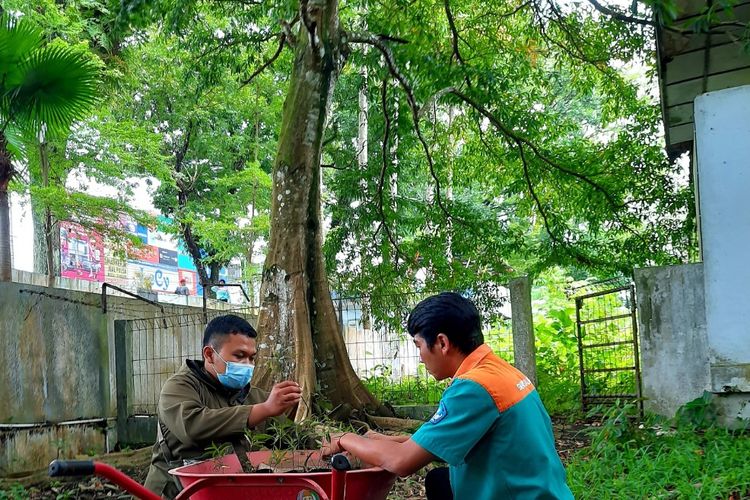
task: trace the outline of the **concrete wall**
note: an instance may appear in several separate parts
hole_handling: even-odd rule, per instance
[[[645,409],[671,418],[680,406],[701,396],[705,390],[714,393],[713,403],[716,407],[719,423],[728,427],[744,427],[750,419],[750,394],[744,382],[750,375],[750,370],[737,374],[744,366],[717,364],[712,355],[706,312],[703,264],[686,265],[636,269],[634,273],[637,295],[643,396]],[[717,381],[725,381],[721,386]]]
[[[115,444],[116,389],[114,320],[193,314],[200,315],[202,309],[165,305],[163,310],[135,299],[120,297],[108,297],[108,314],[102,314],[100,294],[58,289],[16,283],[0,283],[0,359],[0,475],[43,467],[53,458],[70,456],[91,451],[103,451]]]
[[[642,379],[642,388],[645,410],[671,417],[679,407],[691,400],[701,396],[710,386],[710,378],[705,316],[704,309],[703,264],[636,269],[634,273],[637,297]]]

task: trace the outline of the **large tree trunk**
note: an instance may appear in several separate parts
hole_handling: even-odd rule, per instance
[[[340,69],[340,38],[336,0],[309,4],[309,19],[304,15],[296,50],[295,61],[284,109],[278,150],[273,170],[273,186],[270,242],[264,267],[258,330],[259,362],[253,382],[266,388],[283,379],[295,379],[302,387],[304,402],[299,405],[296,415],[298,421],[312,412],[313,394],[317,392],[335,405],[347,403],[356,408],[377,408],[379,404],[364,387],[352,368],[340,330],[331,297],[322,255],[322,239],[320,181],[320,163],[322,139],[333,88]],[[312,45],[308,30],[314,24],[316,36]]]
[[[34,233],[34,271],[41,274],[48,274],[48,286],[53,286],[55,277],[60,275],[60,246],[59,227],[49,208],[41,205],[32,198],[31,202]],[[41,142],[39,146],[39,162],[42,187],[49,187],[50,167],[47,142]]]
[[[11,248],[10,225],[10,211],[8,187],[11,179],[14,173],[10,153],[7,148],[7,142],[3,134],[0,132],[0,282],[10,282],[12,278],[12,265]]]

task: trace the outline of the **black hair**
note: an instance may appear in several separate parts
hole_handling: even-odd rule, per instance
[[[438,334],[442,333],[464,354],[469,354],[484,342],[479,313],[473,302],[454,292],[445,292],[423,299],[411,312],[407,321],[407,331],[413,338],[417,333],[424,339],[430,349],[435,345]]]
[[[231,334],[239,334],[244,335],[250,338],[257,338],[257,332],[247,320],[237,315],[228,314],[226,315],[218,316],[211,320],[206,327],[203,338],[203,347],[210,345],[216,349],[220,348],[227,336]]]
[[[220,279],[219,282],[221,284],[226,284],[226,281],[224,279]]]

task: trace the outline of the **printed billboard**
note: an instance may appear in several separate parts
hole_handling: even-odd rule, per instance
[[[197,290],[198,278],[197,273],[187,270],[182,269],[178,269],[178,273],[180,281],[183,277],[186,281],[186,285],[190,291],[190,295],[197,296]]]
[[[178,272],[174,269],[168,268],[158,265],[151,265],[144,263],[128,262],[127,267],[128,279],[139,288],[145,288],[157,292],[173,292],[178,285],[179,277]]]
[[[102,236],[95,231],[88,231],[78,224],[71,222],[60,222],[60,244],[61,266],[61,276],[68,278],[99,282],[104,282],[104,248]]]
[[[177,251],[163,248],[158,248],[158,263],[163,266],[174,267],[174,268],[178,267],[178,255]]]
[[[135,261],[147,262],[155,264],[159,264],[160,262],[159,248],[151,245],[144,245],[140,247],[131,246],[128,251],[128,260]]]

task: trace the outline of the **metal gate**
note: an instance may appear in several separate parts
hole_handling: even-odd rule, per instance
[[[642,413],[641,383],[637,327],[635,287],[632,284],[586,294],[575,298],[577,331],[581,387],[581,402],[584,411],[596,405],[612,404],[618,400],[635,401]]]

